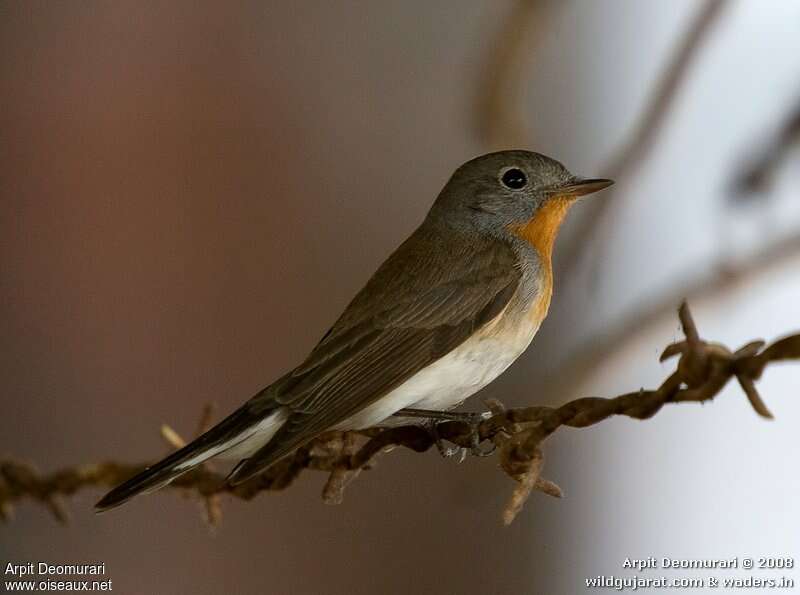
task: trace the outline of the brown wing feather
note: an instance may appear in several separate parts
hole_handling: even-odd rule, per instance
[[[338,424],[391,391],[420,370],[440,358],[463,342],[478,328],[499,314],[517,290],[520,275],[512,248],[495,241],[462,238],[422,227],[416,232],[381,267],[305,361],[276,385],[276,390],[252,400],[252,408],[287,406],[291,412],[290,417],[268,444],[236,468],[230,478],[231,484],[244,481],[320,433]]]

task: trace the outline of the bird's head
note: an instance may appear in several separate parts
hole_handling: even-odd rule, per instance
[[[507,150],[484,155],[468,161],[457,169],[441,192],[430,212],[429,217],[466,229],[501,235],[511,233],[524,236],[530,241],[531,235],[554,236],[570,205],[579,197],[601,190],[613,184],[611,180],[581,178],[572,174],[559,162],[542,154],[521,150]]]

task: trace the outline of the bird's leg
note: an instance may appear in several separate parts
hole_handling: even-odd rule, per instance
[[[491,455],[495,449],[495,445],[485,451],[480,448],[479,424],[494,415],[490,412],[458,412],[429,410],[410,408],[405,408],[395,413],[394,416],[401,417],[413,417],[426,419],[432,421],[431,432],[436,442],[437,447],[442,456],[449,457],[462,450],[462,460],[465,449],[458,448],[454,449],[445,447],[437,430],[438,424],[448,421],[458,421],[468,424],[471,429],[469,449],[472,455],[482,457]]]
[[[442,457],[449,458],[460,453],[459,463],[465,459],[466,452],[466,448],[455,446],[446,446],[438,431],[438,425],[444,420],[436,420],[428,419],[428,429],[435,442],[437,449]]]

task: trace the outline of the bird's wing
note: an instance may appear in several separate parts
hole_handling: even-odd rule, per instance
[[[501,313],[517,290],[521,274],[512,248],[498,241],[454,237],[421,227],[383,264],[305,361],[291,373],[282,378],[269,394],[255,397],[249,404],[253,409],[271,409],[278,405],[286,406],[292,413],[270,442],[234,470],[229,480],[234,484],[244,481],[320,433],[336,425],[382,397],[419,371],[454,349],[478,329]]]

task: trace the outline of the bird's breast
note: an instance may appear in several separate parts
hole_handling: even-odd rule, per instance
[[[489,346],[494,350],[515,359],[527,348],[538,330],[548,311],[552,290],[552,285],[544,274],[536,280],[532,291],[527,291],[522,287],[501,314],[481,329],[475,336],[478,343]]]
[[[574,200],[568,197],[553,197],[543,204],[526,224],[509,229],[515,236],[524,241],[532,248],[536,255],[536,263],[529,284],[534,288],[527,300],[518,310],[524,311],[529,319],[528,324],[537,329],[547,314],[551,299],[553,286],[552,253],[554,244],[560,227]]]

